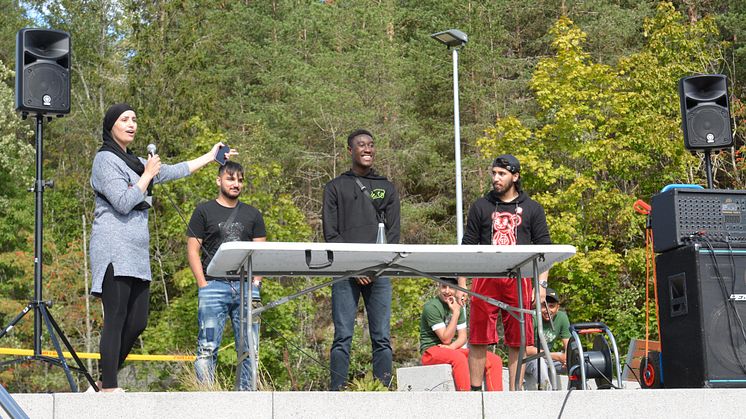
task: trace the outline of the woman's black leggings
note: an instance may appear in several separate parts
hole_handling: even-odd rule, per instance
[[[149,290],[150,282],[138,278],[118,276],[113,276],[113,266],[109,264],[103,281],[102,298],[104,310],[104,321],[100,344],[102,388],[113,388],[118,387],[117,374],[123,363],[139,336],[144,330],[147,324],[149,309]]]

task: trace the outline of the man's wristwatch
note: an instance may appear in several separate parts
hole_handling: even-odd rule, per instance
[[[546,288],[548,287],[548,285],[547,281],[541,281],[539,284],[541,287]]]

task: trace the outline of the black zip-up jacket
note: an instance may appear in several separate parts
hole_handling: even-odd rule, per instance
[[[491,190],[472,204],[468,213],[467,222],[461,244],[552,244],[543,207],[522,191],[515,200],[506,203],[499,200],[495,191]],[[498,218],[497,224],[501,227],[496,233],[493,229],[493,215]],[[498,243],[493,243],[493,236],[497,239]]]
[[[340,175],[326,184],[323,197],[323,210],[322,217],[325,242],[369,243],[375,243],[378,227],[377,210],[383,214],[386,231],[387,243],[398,243],[400,238],[400,203],[398,194],[393,184],[385,177],[379,175],[372,170],[366,176],[358,176],[351,170]],[[367,198],[363,193],[355,180],[356,176],[360,179],[373,200]]]

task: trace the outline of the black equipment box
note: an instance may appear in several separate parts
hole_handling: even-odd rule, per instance
[[[653,231],[654,247],[655,252],[664,252],[689,243],[708,243],[714,247],[746,247],[746,190],[729,190],[674,188],[652,197],[651,223]]]
[[[662,376],[663,388],[746,387],[746,334],[741,320],[746,318],[746,249],[717,249],[699,245],[689,245],[656,255],[657,290],[659,299],[659,319],[661,340]]]

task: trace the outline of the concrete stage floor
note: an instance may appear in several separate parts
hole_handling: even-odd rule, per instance
[[[558,418],[568,391],[547,392],[527,391],[518,393],[434,392],[261,392],[125,393],[113,394],[93,393],[14,394],[14,398],[31,419],[99,418],[273,418],[407,418]],[[745,417],[746,389],[680,389],[636,390],[601,390],[571,391],[561,417],[568,418],[708,418],[724,419]],[[1,409],[0,416],[7,417]]]

